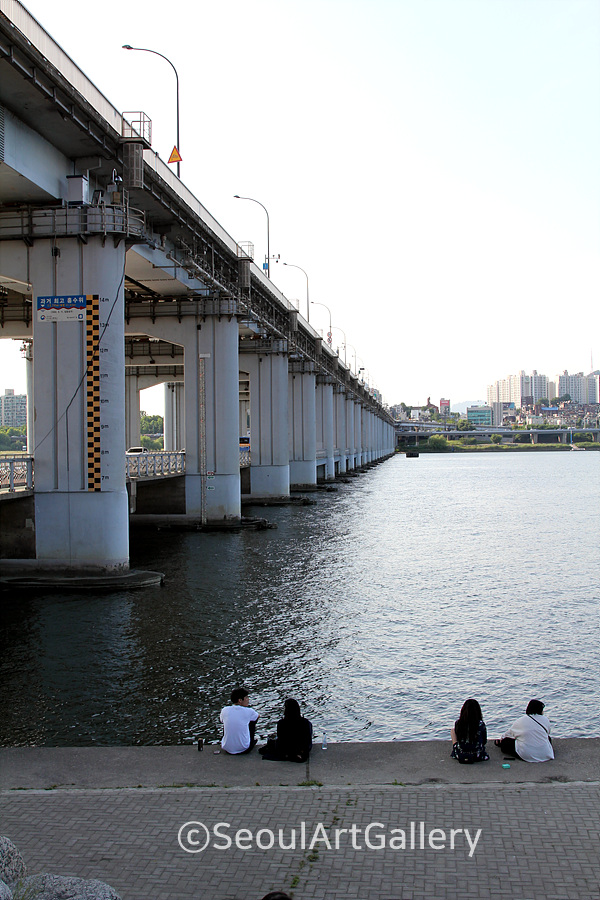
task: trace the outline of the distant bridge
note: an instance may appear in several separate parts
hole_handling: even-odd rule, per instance
[[[493,435],[501,435],[503,443],[514,443],[517,436],[522,435],[528,435],[532,444],[545,443],[572,443],[574,433],[579,434],[585,434],[590,441],[596,442],[600,441],[600,427],[589,427],[585,428],[575,427],[550,429],[528,428],[516,430],[504,427],[479,427],[473,430],[465,431],[445,427],[439,423],[413,423],[403,422],[395,424],[396,446],[403,446],[408,443],[418,443],[422,440],[427,440],[432,434],[438,434],[450,440],[457,440],[467,437],[473,437],[479,440],[490,440]]]

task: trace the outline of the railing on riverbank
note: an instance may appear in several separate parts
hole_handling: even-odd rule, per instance
[[[29,456],[24,456],[6,457],[0,457],[0,490],[4,491],[13,492],[20,490],[33,490],[33,457]]]
[[[126,475],[130,478],[151,477],[185,474],[185,451],[158,451],[153,452],[134,454],[127,454],[126,459]]]

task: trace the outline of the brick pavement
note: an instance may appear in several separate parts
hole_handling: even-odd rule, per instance
[[[116,888],[124,900],[259,900],[268,890],[283,889],[293,894],[294,900],[437,900],[508,900],[600,900],[600,783],[556,783],[518,784],[339,786],[135,789],[7,790],[0,792],[0,830],[20,847],[31,873],[43,871],[101,878]],[[250,849],[218,850],[211,845],[197,854],[185,853],[178,844],[179,827],[191,820],[202,822],[210,829],[218,822],[231,823],[225,831],[232,839],[238,829],[247,828],[254,834]],[[364,828],[372,821],[384,825],[372,832],[371,843],[402,839],[392,828],[405,830],[408,849],[367,849],[362,831],[354,835],[339,832],[339,850],[327,849],[323,834],[334,844],[336,829]],[[472,843],[479,828],[483,830],[473,853],[463,831],[455,835],[455,849],[441,848],[441,833],[432,834],[435,850],[426,841],[432,828],[445,830],[448,841],[451,829],[468,829]],[[296,849],[258,849],[256,840],[269,843],[269,835],[259,829],[283,830],[283,840],[289,844],[293,827],[297,833]],[[311,850],[309,843],[320,821],[325,829]],[[306,847],[299,846],[302,821],[306,822]],[[420,848],[420,822],[425,830],[425,848]],[[411,823],[415,823],[415,845],[410,849]]]

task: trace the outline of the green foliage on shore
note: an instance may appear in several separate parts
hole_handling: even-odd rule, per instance
[[[142,434],[140,439],[142,446],[151,451],[158,451],[163,449],[164,438],[153,439],[149,437],[145,434]]]
[[[26,434],[27,430],[25,425],[20,427],[0,426],[0,451],[8,451],[21,452],[21,448],[26,444]]]
[[[440,435],[431,435],[428,440],[428,445],[430,449],[441,451],[447,450],[448,446],[448,440],[444,436]]]
[[[143,410],[140,414],[140,430],[142,435],[157,434],[164,434],[164,425],[163,418],[159,415],[148,415]]]

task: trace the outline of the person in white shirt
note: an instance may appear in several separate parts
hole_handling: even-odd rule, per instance
[[[527,762],[542,762],[554,759],[554,751],[550,734],[550,723],[547,717],[543,715],[544,705],[540,700],[530,700],[526,710],[526,714],[515,721],[500,740],[496,740],[495,743],[503,753],[513,755]]]
[[[220,714],[220,720],[224,726],[224,734],[221,744],[222,749],[229,754],[238,754],[249,753],[257,743],[254,735],[258,713],[250,707],[249,694],[245,688],[235,688],[231,694],[231,705],[223,708]]]

